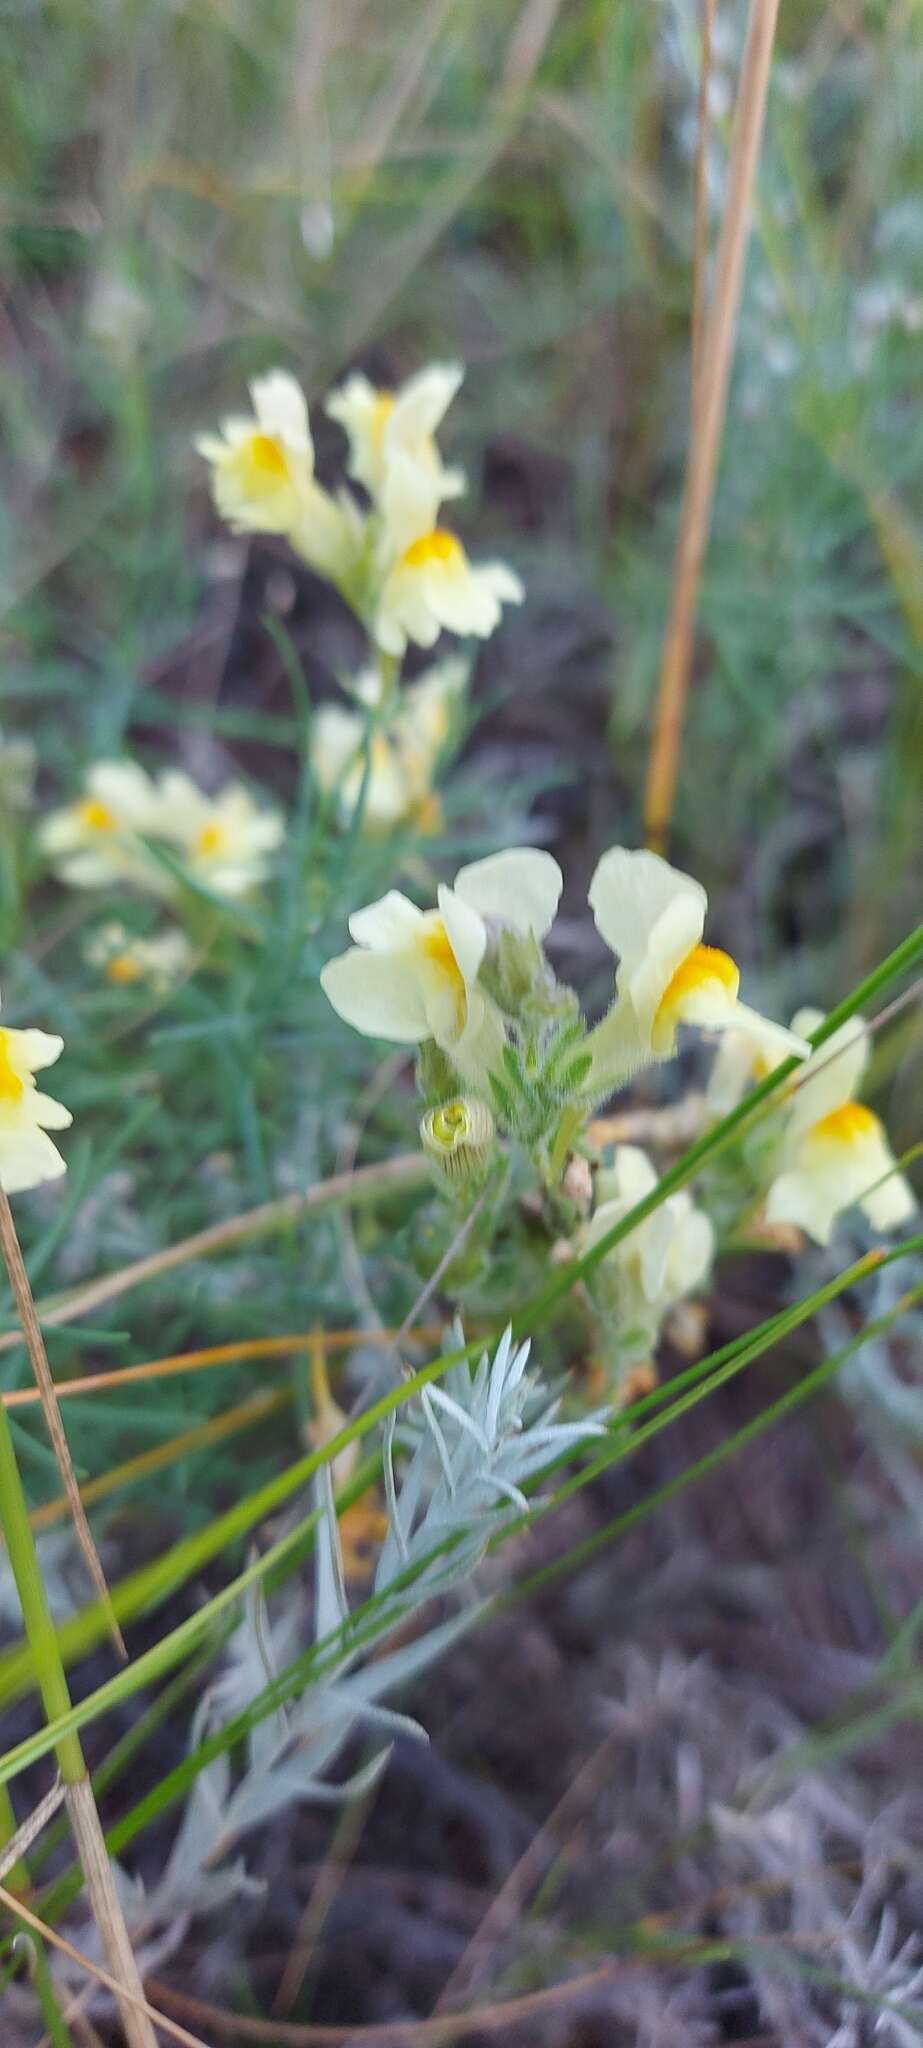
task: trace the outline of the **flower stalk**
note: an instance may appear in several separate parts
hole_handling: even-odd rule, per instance
[[[129,2048],[156,2048],[156,2037],[143,2009],[144,1993],[122,1910],[116,1893],[101,1826],[78,1734],[72,1730],[61,1733],[54,1746],[65,1791],[65,1801],[91,1907],[114,1979],[132,1998],[119,1999],[120,2016]],[[46,1718],[52,1723],[71,1711],[70,1695],[53,1622],[47,1601],[7,1413],[0,1407],[0,1516]]]
[[[123,1660],[127,1660],[127,1652],[113,1609],[106,1579],[85,1513],[65,1434],[55,1387],[8,1196],[0,1184],[0,1245],[53,1447],[66,1492],[78,1541],[96,1592],[107,1612],[110,1630],[116,1648]]]

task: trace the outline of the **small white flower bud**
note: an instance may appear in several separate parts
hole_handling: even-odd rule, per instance
[[[423,1149],[447,1179],[456,1182],[475,1177],[484,1170],[495,1135],[494,1119],[487,1105],[478,1099],[457,1097],[446,1102],[425,1114],[419,1126]]]

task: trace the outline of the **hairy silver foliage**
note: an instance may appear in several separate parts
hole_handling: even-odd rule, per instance
[[[602,1428],[598,1420],[568,1426],[554,1420],[558,1405],[534,1374],[527,1374],[529,1345],[515,1348],[508,1329],[492,1361],[485,1353],[473,1375],[465,1364],[449,1370],[445,1386],[431,1386],[401,1414],[401,1442],[410,1452],[400,1481],[395,1477],[393,1431],[385,1447],[390,1524],[375,1578],[375,1593],[384,1595],[407,1566],[424,1565],[417,1580],[380,1604],[365,1624],[361,1646],[353,1636],[330,1466],[315,1478],[316,1530],[313,1603],[302,1585],[290,1584],[269,1613],[259,1588],[251,1589],[219,1674],[200,1704],[192,1729],[191,1748],[251,1706],[300,1655],[310,1635],[319,1650],[319,1672],[296,1701],[277,1708],[253,1725],[246,1737],[244,1766],[234,1771],[228,1753],[213,1759],[197,1777],[166,1868],[151,1890],[119,1872],[127,1919],[149,1968],[176,1946],[193,1916],[219,1911],[236,1895],[255,1888],[235,1850],[242,1837],[305,1801],[334,1805],[364,1793],[384,1769],[396,1736],[427,1740],[419,1723],[384,1703],[386,1697],[408,1685],[472,1623],[474,1609],[439,1622],[383,1654],[377,1648],[409,1610],[472,1575],[502,1514],[527,1508],[522,1484],[551,1459]],[[344,1779],[330,1777],[348,1743],[365,1736],[370,1754]],[[451,1538],[452,1552],[428,1562],[430,1553]]]
[[[387,1590],[400,1575],[419,1567],[406,1593],[415,1602],[468,1580],[504,1519],[529,1507],[523,1485],[547,1464],[603,1429],[600,1415],[569,1424],[555,1420],[560,1403],[535,1372],[527,1373],[531,1345],[515,1346],[508,1326],[492,1361],[485,1350],[473,1374],[464,1361],[449,1369],[442,1384],[428,1386],[385,1432],[385,1469],[390,1525],[375,1575],[375,1591]],[[398,1488],[394,1470],[394,1442],[396,1436],[412,1452]],[[451,1340],[457,1349],[465,1340],[458,1325]]]

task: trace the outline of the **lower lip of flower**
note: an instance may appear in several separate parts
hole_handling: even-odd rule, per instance
[[[256,433],[251,436],[247,446],[247,453],[254,470],[263,475],[281,481],[288,481],[290,476],[289,463],[284,449],[277,437],[264,433]]]
[[[141,979],[142,971],[137,961],[126,953],[114,955],[107,963],[105,969],[106,980],[116,985],[125,985],[137,982]]]
[[[19,1104],[25,1092],[25,1085],[22,1079],[13,1068],[8,1049],[9,1040],[8,1033],[0,1029],[0,1102],[11,1105]]]
[[[196,835],[195,846],[196,854],[205,859],[213,858],[224,851],[226,840],[226,834],[223,826],[213,821],[203,826]]]
[[[86,798],[78,806],[78,813],[82,824],[90,831],[96,833],[108,833],[117,830],[117,820],[109,808],[97,798]]]
[[[435,566],[456,571],[464,565],[464,551],[456,536],[444,529],[435,528],[412,543],[402,558],[402,566],[411,569],[418,569]]]
[[[431,964],[436,967],[449,984],[454,998],[457,1030],[461,1031],[464,1027],[467,1011],[467,992],[464,977],[458,963],[443,920],[437,916],[432,916],[420,938],[421,951]]]
[[[847,1149],[862,1144],[879,1131],[879,1119],[865,1105],[848,1100],[814,1125],[813,1136]]]
[[[661,1042],[670,1043],[677,1023],[681,1021],[687,1000],[701,990],[715,984],[725,991],[730,1005],[736,998],[739,986],[739,970],[731,957],[721,950],[703,945],[696,945],[675,971],[662,996],[653,1020],[652,1037],[655,1047]]]

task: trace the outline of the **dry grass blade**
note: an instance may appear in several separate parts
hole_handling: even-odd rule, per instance
[[[138,1997],[85,1955],[0,1884],[0,1902],[18,1919],[45,1942],[50,1944],[113,1994],[119,2001],[128,2003],[172,2040],[179,2042],[183,2048],[210,2048],[208,2043],[151,2006],[144,1997]],[[151,2038],[156,2048],[156,2039],[152,2034]]]
[[[214,1445],[253,1427],[290,1404],[293,1397],[289,1387],[254,1395],[246,1401],[124,1462],[83,1485],[80,1490],[83,1505],[89,1505],[121,1489],[170,1466],[180,1459]],[[29,1515],[32,1528],[41,1532],[66,1515],[69,1501],[63,1496],[43,1504]]]
[[[694,173],[694,229],[691,340],[691,413],[694,431],[702,366],[702,348],[705,313],[705,290],[708,231],[707,198],[707,159],[710,134],[710,95],[713,30],[717,0],[703,0],[695,166]]]
[[[292,1224],[311,1213],[379,1193],[405,1192],[428,1182],[430,1169],[423,1153],[413,1153],[333,1177],[310,1188],[261,1205],[205,1229],[57,1298],[36,1304],[43,1325],[52,1326],[66,1322],[122,1295],[136,1286],[198,1258],[210,1256],[244,1240]],[[0,1334],[0,1351],[11,1349],[21,1340],[17,1331]]]
[[[119,1655],[127,1662],[128,1653],[112,1605],[108,1585],[86,1516],[62,1421],[55,1388],[7,1193],[0,1187],[0,1243],[44,1414],[78,1541],[94,1587],[107,1615],[109,1629]]]
[[[65,1800],[65,1788],[59,1777],[17,1830],[0,1855],[0,1883],[4,1880],[19,1861],[23,1859],[44,1828],[57,1812]]]
[[[82,1376],[56,1385],[58,1400],[71,1396],[110,1391],[120,1387],[252,1360],[284,1358],[291,1353],[312,1352],[317,1342],[317,1331],[246,1340],[166,1356],[134,1365]],[[325,1351],[342,1351],[370,1341],[368,1331],[357,1326],[323,1333]],[[7,1409],[35,1405],[39,1398],[37,1388],[25,1387],[5,1391],[0,1397],[0,1403]],[[442,1325],[417,1326],[412,1333],[415,1342],[436,1343],[442,1336]],[[383,1343],[394,1343],[402,1332],[396,1326],[375,1331],[374,1336]]]
[[[714,296],[702,343],[702,367],[680,517],[680,526],[652,738],[644,810],[646,841],[655,850],[663,850],[672,814],[700,575],[709,533],[722,430],[724,422],[744,262],[751,217],[753,191],[763,129],[779,0],[751,0],[746,44],[741,69],[728,180],[727,200],[718,247]]]

